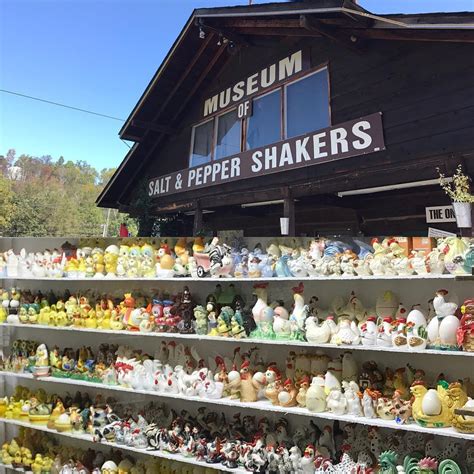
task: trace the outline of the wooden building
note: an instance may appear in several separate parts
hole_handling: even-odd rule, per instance
[[[211,230],[242,229],[247,236],[280,235],[280,217],[289,217],[289,231],[291,235],[342,234],[374,234],[426,235],[425,207],[450,205],[437,183],[437,166],[449,177],[460,162],[468,173],[474,176],[474,13],[448,13],[376,16],[349,0],[312,0],[292,3],[276,3],[195,10],[120,131],[120,137],[135,143],[97,200],[98,206],[116,208],[134,215],[160,216],[180,213],[188,234],[203,228]],[[436,224],[438,228],[455,231],[455,223]]]

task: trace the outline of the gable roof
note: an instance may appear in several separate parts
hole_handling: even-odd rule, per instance
[[[308,0],[303,2],[265,4],[195,9],[119,132],[121,138],[135,142],[95,202],[101,207],[121,207],[120,200],[128,187],[135,179],[157,143],[173,130],[201,83],[209,76],[222,68],[228,56],[225,45],[219,44],[218,38],[223,35],[233,44],[248,45],[257,38],[286,36],[305,37],[327,37],[340,42],[349,48],[357,48],[370,39],[388,40],[474,42],[474,12],[448,13],[374,15],[350,0]]]

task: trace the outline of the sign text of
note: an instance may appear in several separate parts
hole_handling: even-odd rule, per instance
[[[425,207],[426,213],[426,223],[452,222],[456,222],[454,210],[452,206],[437,206],[433,207]]]

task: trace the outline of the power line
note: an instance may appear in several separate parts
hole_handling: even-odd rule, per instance
[[[124,119],[92,111],[72,106],[40,98],[20,93],[4,89],[0,89],[0,91],[9,94],[19,96],[25,98],[42,102],[78,111],[94,115],[119,121],[124,122],[126,121]]]

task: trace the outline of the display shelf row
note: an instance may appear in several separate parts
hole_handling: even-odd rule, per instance
[[[440,279],[457,280],[469,280],[471,275],[440,274],[429,273],[417,275],[374,275],[366,276],[362,275],[348,276],[323,276],[281,277],[259,277],[255,278],[247,277],[231,277],[227,278],[207,277],[197,278],[199,277],[156,277],[152,278],[140,277],[129,278],[125,277],[121,278],[110,278],[106,277],[102,278],[84,277],[59,278],[49,277],[36,277],[28,276],[24,277],[2,276],[0,280],[27,281],[52,281],[56,282],[63,281],[68,282],[73,281],[84,282],[82,281],[95,282],[131,282],[135,281],[166,282],[179,282],[202,281],[214,282],[218,281],[239,282],[244,282],[263,281],[267,282],[276,281],[333,281],[370,280],[436,280]]]
[[[228,406],[233,408],[250,409],[259,411],[277,413],[283,415],[293,415],[309,417],[324,420],[335,420],[347,423],[354,423],[363,425],[374,426],[381,428],[396,429],[407,431],[419,432],[428,434],[474,441],[474,434],[468,434],[459,432],[452,428],[429,428],[418,425],[414,423],[408,424],[400,424],[394,421],[375,418],[358,417],[350,415],[337,415],[329,412],[315,413],[308,410],[306,408],[273,406],[269,401],[263,400],[255,402],[243,402],[236,400],[227,398],[215,399],[208,399],[195,396],[188,396],[181,394],[135,389],[120,386],[108,385],[74,379],[47,377],[35,377],[31,374],[24,373],[20,374],[9,372],[0,372],[0,374],[9,377],[42,381],[42,382],[63,384],[129,393],[134,393],[156,397],[165,398],[195,402],[206,405]]]
[[[240,469],[231,469],[221,464],[211,464],[204,461],[200,461],[192,457],[186,457],[179,454],[173,454],[162,451],[140,449],[129,446],[111,442],[102,441],[101,445],[136,453],[141,454],[148,455],[164,459],[167,459],[214,469],[218,471],[238,473],[247,473],[247,471]],[[45,432],[61,436],[93,443],[95,443],[92,435],[79,433],[65,432],[59,432],[46,426],[34,424],[12,419],[0,418],[0,421],[8,425],[23,427]]]
[[[11,466],[13,465],[8,465],[1,463],[0,464],[0,469],[4,469],[8,471],[24,473],[27,472],[26,470],[22,468],[18,468]],[[31,472],[30,470],[29,472]]]
[[[367,351],[372,352],[404,353],[415,354],[427,354],[443,356],[474,357],[474,352],[462,351],[455,351],[428,349],[417,350],[392,346],[391,347],[360,345],[339,345],[327,343],[321,344],[316,344],[303,341],[272,339],[250,338],[234,338],[204,335],[158,332],[142,332],[123,330],[102,330],[69,326],[54,326],[34,324],[0,324],[0,328],[18,328],[35,329],[84,333],[118,335],[134,337],[153,337],[171,339],[179,339],[197,341],[206,341],[221,342],[238,344],[260,344],[291,347],[300,347],[308,349],[329,349]]]

